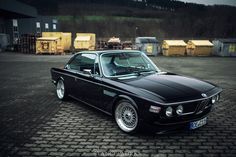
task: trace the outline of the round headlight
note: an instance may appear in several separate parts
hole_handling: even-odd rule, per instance
[[[217,96],[213,96],[211,99],[212,104],[214,104],[216,102],[217,98]]]
[[[166,115],[167,117],[171,117],[173,112],[173,111],[172,107],[168,107],[166,110]]]
[[[176,112],[179,116],[180,115],[183,113],[183,107],[184,106],[180,105],[176,108]]]

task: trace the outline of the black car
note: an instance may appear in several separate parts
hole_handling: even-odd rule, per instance
[[[178,126],[183,126],[187,127],[191,130],[201,127],[207,123],[207,116],[217,101],[219,101],[222,89],[213,84],[188,77],[166,72],[161,72],[156,66],[143,52],[130,50],[112,50],[108,51],[81,52],[74,55],[65,66],[63,69],[53,68],[51,70],[52,81],[56,86],[56,92],[59,99],[64,100],[69,96],[108,114],[114,117],[117,124],[121,130],[127,133],[135,133],[144,123],[149,124],[153,124],[163,129],[172,129]]]

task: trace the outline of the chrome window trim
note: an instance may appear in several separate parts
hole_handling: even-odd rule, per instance
[[[98,63],[99,71],[100,74],[99,75],[93,74],[93,76],[97,76],[102,77],[102,72],[101,68],[99,55],[95,52],[89,52],[85,51],[83,52],[79,52],[75,54],[74,55],[67,63],[65,67],[68,65],[69,66],[72,61],[79,55],[86,54],[92,54],[96,55],[96,56],[94,64],[94,69],[95,67],[96,62]],[[72,69],[63,69],[69,71],[73,71],[77,72],[77,73],[82,75],[84,76],[88,76],[88,75],[81,73],[83,72],[78,70]]]
[[[104,72],[103,65],[102,67],[102,63],[101,59],[102,61],[102,56],[106,54],[111,54],[111,52],[106,52],[102,53],[99,57],[99,61],[101,68],[101,69],[103,76],[105,76],[107,78],[116,78],[129,76],[133,76],[133,74],[122,75],[116,76],[107,76]],[[147,57],[143,52],[139,51],[127,51],[127,53],[138,53],[144,56],[151,64],[155,69],[157,74],[162,71]],[[126,51],[122,51],[118,52],[114,51],[114,54],[125,53],[126,53]]]

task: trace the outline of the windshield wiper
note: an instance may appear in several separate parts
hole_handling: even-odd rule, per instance
[[[141,75],[157,72],[154,70],[139,70],[137,71],[133,71],[133,73],[140,75]]]

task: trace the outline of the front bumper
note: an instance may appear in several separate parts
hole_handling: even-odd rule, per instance
[[[206,108],[203,112],[199,113],[196,112],[192,114],[187,115],[170,117],[171,118],[164,117],[158,114],[151,113],[151,116],[149,112],[149,116],[145,116],[145,117],[143,120],[144,123],[151,127],[151,130],[156,132],[167,133],[172,132],[178,130],[190,130],[190,122],[194,122],[202,119],[206,117],[207,117],[214,107],[214,105],[209,106],[211,107]]]
[[[167,123],[161,123],[157,121],[151,123],[149,122],[148,122],[144,124],[148,127],[147,128],[143,130],[151,131],[152,133],[159,134],[163,134],[174,133],[180,131],[193,131],[202,127],[197,128],[192,130],[191,128],[190,130],[190,122],[193,122],[198,121],[207,117],[208,115],[209,114],[202,116],[200,117],[179,122]]]

